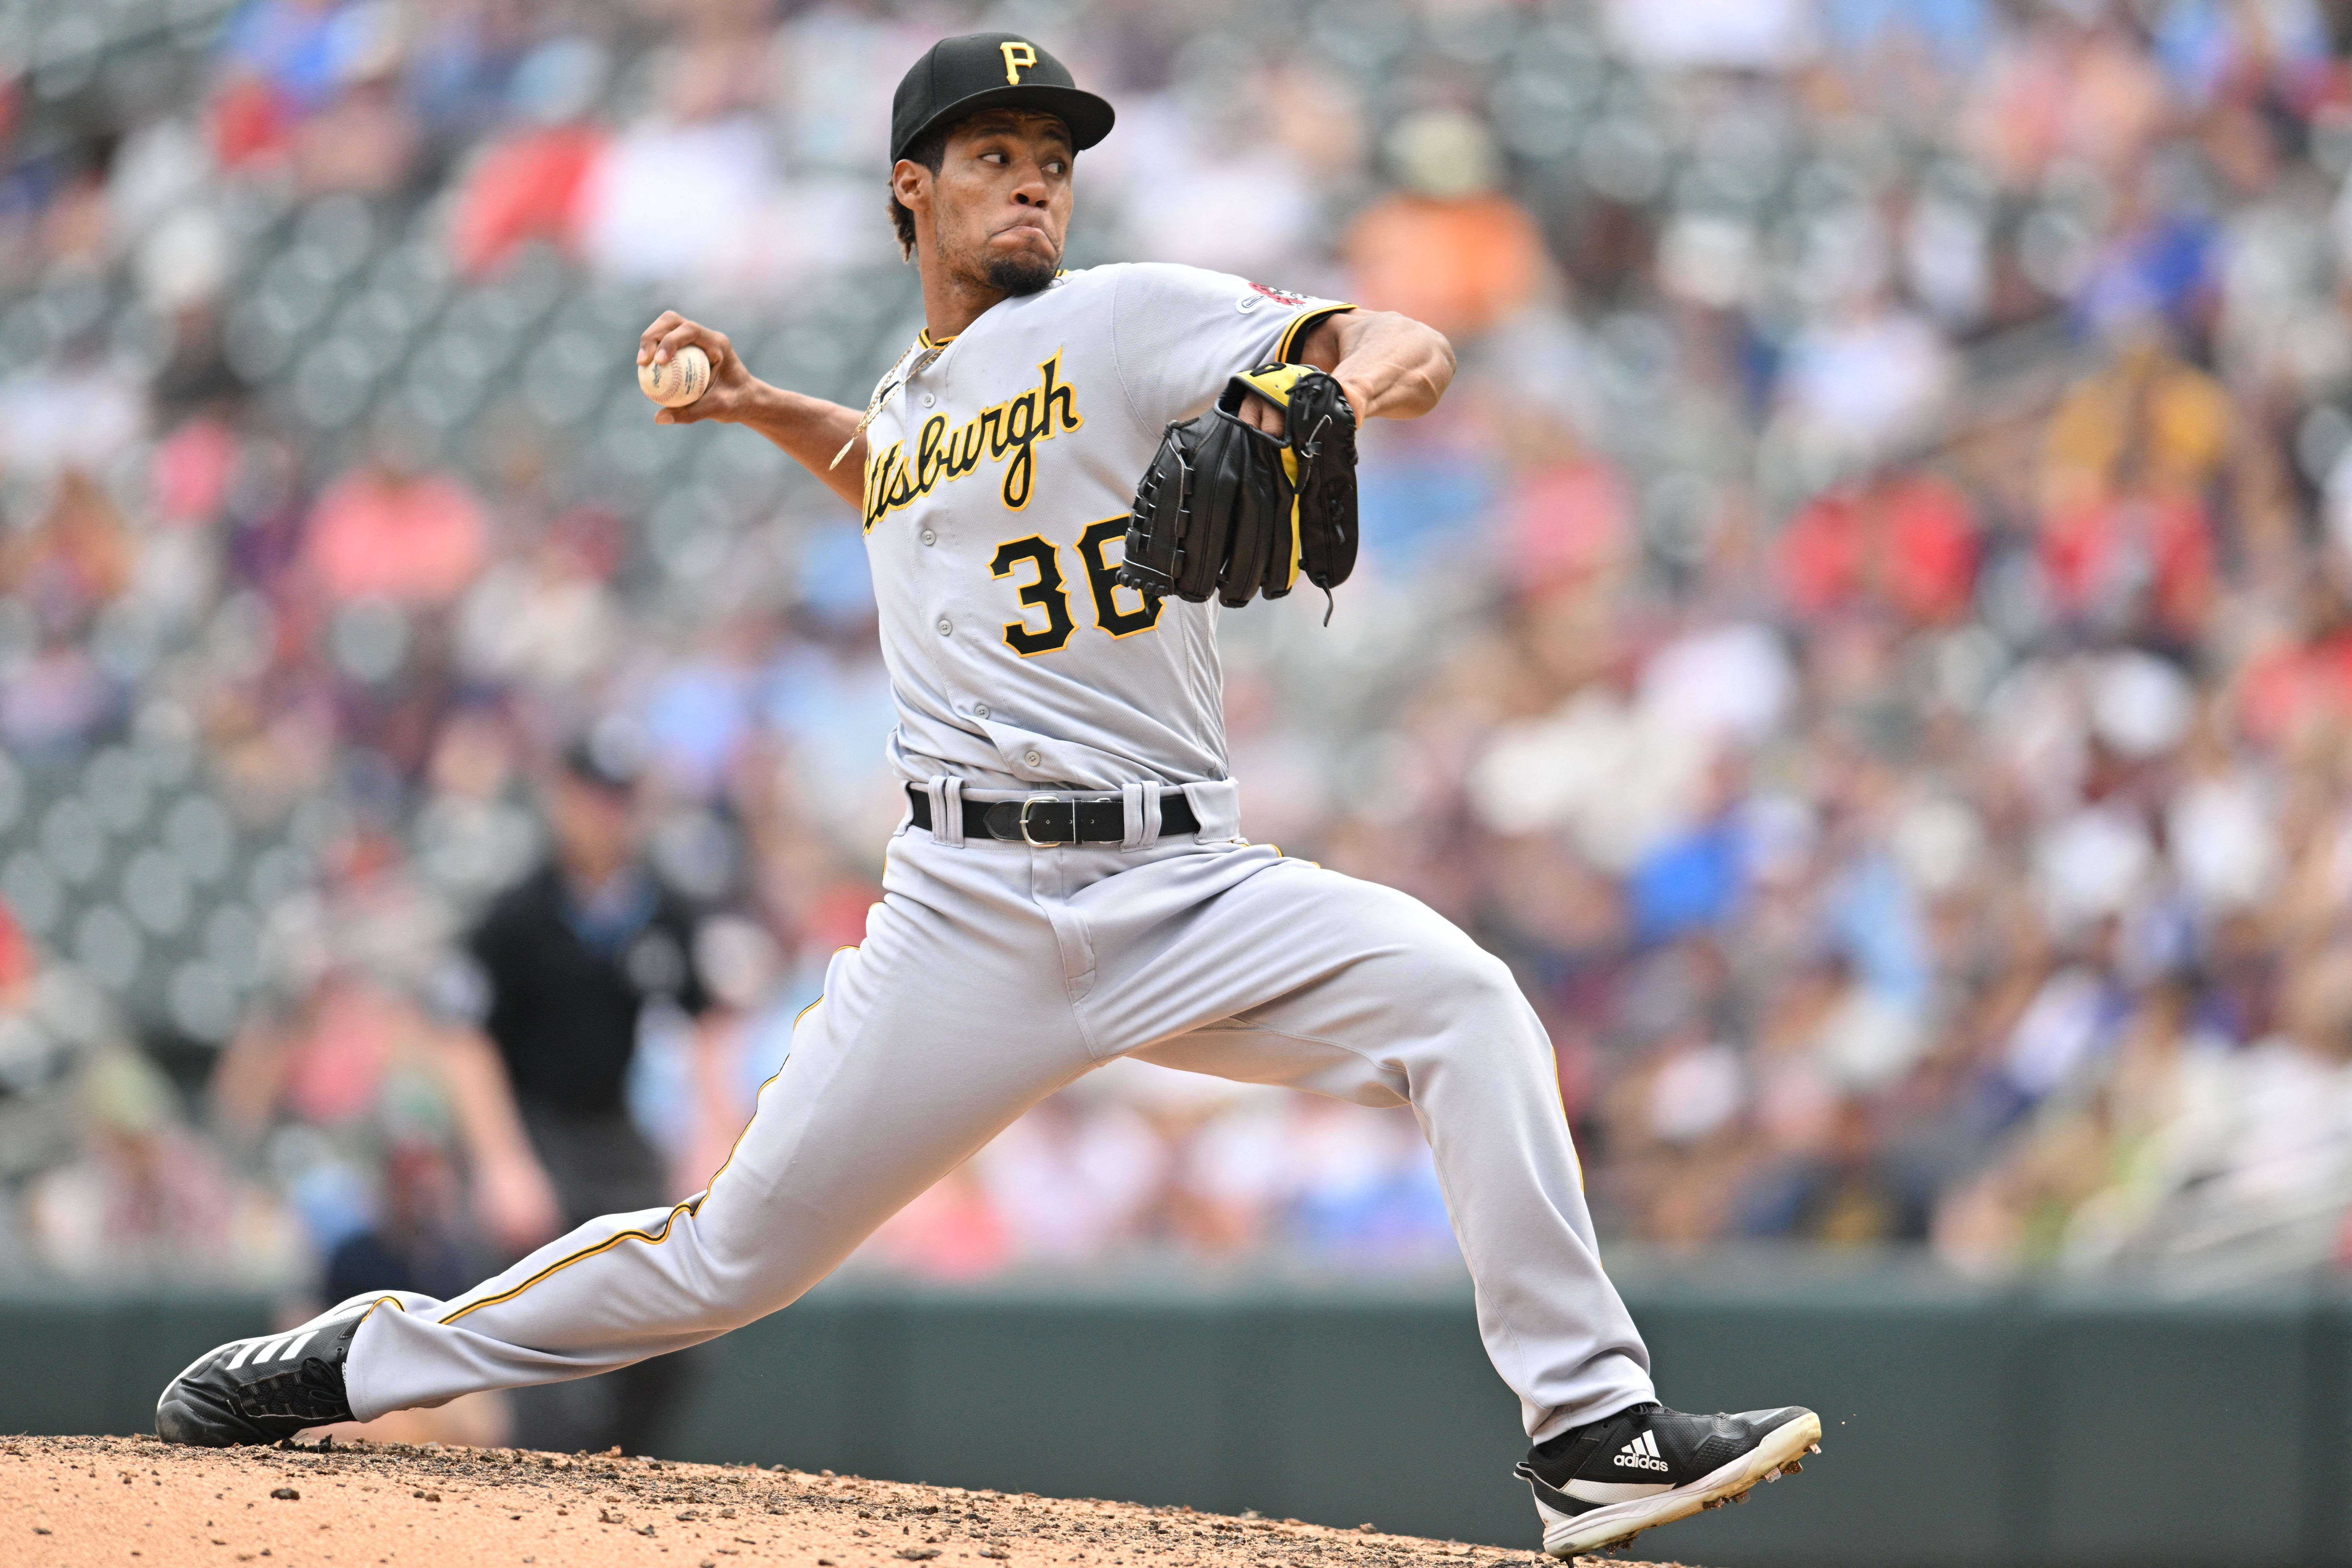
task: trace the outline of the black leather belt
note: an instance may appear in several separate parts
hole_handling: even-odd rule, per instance
[[[1027,843],[1041,847],[1077,843],[1123,843],[1128,837],[1121,795],[1078,798],[1041,795],[1019,800],[987,803],[965,800],[961,803],[965,837]],[[1161,837],[1198,833],[1201,826],[1186,797],[1181,792],[1163,792],[1160,796]],[[929,792],[909,783],[906,787],[915,827],[929,830],[932,823]]]

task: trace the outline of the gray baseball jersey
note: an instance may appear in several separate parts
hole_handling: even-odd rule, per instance
[[[864,521],[899,723],[888,745],[895,768],[909,782],[954,775],[977,789],[1045,787],[1114,791],[1129,783],[1182,784],[1227,776],[1214,602],[1152,601],[1114,582],[1134,490],[1169,422],[1200,414],[1236,372],[1289,356],[1308,328],[1346,305],[1270,289],[1231,275],[1171,265],[1135,263],[1065,273],[1039,294],[1003,300],[944,344],[922,336],[881,384],[887,390],[867,435]]]

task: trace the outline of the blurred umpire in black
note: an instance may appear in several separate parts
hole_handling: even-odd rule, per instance
[[[634,1123],[625,1102],[629,1069],[648,1008],[673,1007],[701,1020],[711,1002],[694,963],[695,914],[645,859],[638,799],[639,756],[626,733],[607,724],[569,746],[545,784],[549,857],[493,902],[466,942],[466,959],[446,990],[450,1011],[475,1040],[467,1091],[503,1103],[479,1120],[507,1130],[477,1155],[477,1205],[490,1237],[515,1257],[600,1215],[655,1206],[678,1198],[662,1157]],[[658,1357],[603,1376],[514,1391],[517,1445],[543,1449],[647,1451],[678,1393],[685,1367],[678,1356]]]

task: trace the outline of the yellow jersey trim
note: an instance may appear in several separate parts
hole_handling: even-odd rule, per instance
[[[1286,329],[1278,345],[1276,357],[1280,363],[1292,363],[1294,352],[1298,342],[1317,325],[1331,317],[1358,309],[1353,303],[1339,303],[1300,313]]]

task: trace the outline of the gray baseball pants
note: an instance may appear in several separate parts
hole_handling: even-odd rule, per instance
[[[593,1220],[448,1303],[402,1292],[368,1315],[349,1352],[346,1388],[360,1419],[481,1390],[583,1377],[702,1342],[789,1305],[837,1266],[878,1226],[1042,1099],[1119,1055],[1235,1080],[1285,1085],[1370,1106],[1411,1105],[1423,1127],[1475,1291],[1482,1339],[1537,1440],[1653,1396],[1645,1348],[1600,1261],[1545,1032],[1504,964],[1410,896],[1238,841],[1237,792],[1230,783],[1187,785],[1201,833],[1160,841],[1156,794],[1129,789],[1128,845],[1049,847],[961,837],[956,782],[930,785],[934,833],[905,825],[888,846],[884,887],[861,946],[838,952],[730,1159],[695,1199]]]

